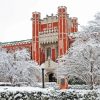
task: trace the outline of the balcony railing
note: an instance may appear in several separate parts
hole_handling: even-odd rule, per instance
[[[52,43],[56,43],[58,40],[58,32],[40,32],[39,35],[39,40],[40,44],[45,44]]]

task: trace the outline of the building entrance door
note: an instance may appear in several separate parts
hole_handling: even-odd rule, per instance
[[[54,73],[50,73],[49,76],[49,82],[56,82],[56,77],[55,79]]]

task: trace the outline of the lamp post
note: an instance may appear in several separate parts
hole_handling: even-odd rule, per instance
[[[44,81],[44,68],[42,68],[42,88],[46,87],[45,86]]]

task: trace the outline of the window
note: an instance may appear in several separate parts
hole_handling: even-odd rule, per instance
[[[50,57],[51,57],[51,48],[49,48],[51,47],[47,48],[47,58]]]

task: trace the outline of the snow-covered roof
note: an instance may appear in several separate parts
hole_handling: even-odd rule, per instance
[[[32,39],[28,39],[26,40],[15,41],[7,42],[0,42],[0,46],[10,45],[14,45],[22,43],[31,43],[32,41]]]

